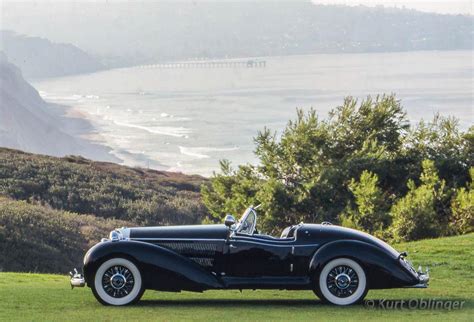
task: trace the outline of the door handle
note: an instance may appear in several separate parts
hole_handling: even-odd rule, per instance
[[[230,244],[229,247],[234,249],[238,247],[232,244]]]

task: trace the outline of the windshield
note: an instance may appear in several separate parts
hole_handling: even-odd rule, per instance
[[[257,216],[255,210],[251,207],[246,210],[241,219],[238,227],[237,230],[238,233],[247,234],[252,235],[255,229]]]

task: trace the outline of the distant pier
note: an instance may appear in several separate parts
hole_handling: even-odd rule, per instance
[[[182,68],[180,69],[191,68],[266,68],[266,60],[241,60],[237,61],[231,60],[227,60],[225,61],[198,61],[176,62],[162,63],[156,64],[144,65],[138,66],[141,68],[150,68],[171,69],[175,69]]]

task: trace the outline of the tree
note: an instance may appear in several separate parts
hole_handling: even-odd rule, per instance
[[[349,208],[347,212],[342,214],[342,221],[348,223],[355,228],[371,233],[381,234],[383,230],[387,227],[390,221],[390,217],[387,210],[386,202],[386,198],[378,186],[378,176],[370,171],[364,170],[361,175],[359,181],[352,179],[349,184],[349,188],[355,198],[356,208],[357,209]]]
[[[228,160],[222,160],[220,163],[221,173],[215,174],[210,183],[211,184],[203,184],[201,188],[201,193],[203,201],[209,210],[210,216],[204,221],[209,222],[221,222],[227,213],[237,214],[250,205],[257,205],[256,194],[259,188],[259,181],[255,175],[254,167],[249,165],[245,166],[240,166],[238,170],[233,170]]]
[[[437,212],[437,203],[442,200],[445,186],[444,180],[440,180],[435,166],[433,161],[429,160],[423,160],[422,165],[423,171],[420,177],[421,185],[417,187],[413,180],[409,180],[407,185],[409,190],[406,196],[398,200],[393,206],[391,212],[393,220],[393,229],[395,238],[400,240],[407,241],[439,236],[445,229],[440,221],[440,217]]]
[[[451,199],[456,189],[467,184],[469,167],[473,165],[474,152],[474,127],[463,133],[455,119],[437,116],[430,122],[422,122],[410,127],[405,112],[394,95],[381,95],[360,100],[348,96],[342,104],[331,111],[327,119],[320,119],[314,109],[306,111],[298,110],[295,120],[290,120],[281,134],[265,128],[255,136],[255,153],[259,161],[256,165],[241,165],[234,169],[225,161],[221,163],[221,173],[216,174],[202,188],[203,199],[211,214],[209,219],[214,222],[221,221],[225,212],[240,213],[249,205],[262,205],[259,211],[261,229],[276,235],[286,226],[300,222],[315,222],[328,221],[339,224],[341,219],[369,232],[389,232],[390,216],[384,214],[390,209],[400,217],[398,222],[423,219],[424,214],[428,214],[429,222],[437,221],[441,229],[429,229],[425,233],[431,236],[450,233],[447,228],[451,219]],[[408,212],[412,200],[417,202],[419,214],[412,214]],[[432,170],[422,168],[425,159],[433,160]],[[410,229],[406,238],[417,238],[418,231],[415,226],[412,237]],[[437,184],[428,180],[434,170],[436,174]],[[401,225],[397,231],[404,236]],[[396,208],[391,209],[394,203],[399,203]]]
[[[383,95],[373,98],[369,97],[359,103],[355,98],[345,98],[343,105],[331,111],[329,120],[320,120],[313,108],[306,113],[298,109],[296,120],[289,121],[280,137],[266,128],[255,137],[256,148],[255,153],[260,161],[257,166],[247,165],[241,166],[236,170],[232,170],[227,162],[221,163],[221,174],[215,174],[210,183],[202,187],[203,201],[211,212],[213,221],[221,220],[224,211],[241,212],[248,204],[263,204],[260,211],[262,227],[270,232],[276,233],[285,226],[302,221],[311,222],[329,221],[337,223],[339,215],[352,195],[346,186],[352,177],[359,177],[363,169],[378,167],[386,179],[387,166],[383,164],[390,158],[390,154],[400,150],[403,130],[408,126],[405,113],[393,95]]]

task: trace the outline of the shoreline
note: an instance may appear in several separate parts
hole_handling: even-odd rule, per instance
[[[152,169],[162,171],[169,171],[169,167],[149,158],[142,154],[137,154],[121,149],[117,150],[107,144],[89,116],[78,108],[72,105],[51,102],[43,98],[47,104],[48,112],[57,117],[60,122],[60,130],[75,139],[80,144],[81,148],[77,154],[95,161],[112,162],[121,165],[132,167],[139,167],[147,169]]]
[[[47,111],[57,118],[59,122],[58,127],[62,132],[72,137],[76,142],[78,146],[75,149],[78,155],[94,160],[108,162],[121,163],[124,161],[112,154],[112,148],[101,142],[99,134],[90,120],[83,113],[69,105],[54,103],[45,100],[46,103]]]

